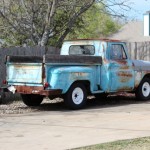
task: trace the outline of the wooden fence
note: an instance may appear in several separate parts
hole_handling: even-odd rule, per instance
[[[130,54],[131,59],[139,60],[143,60],[150,61],[150,42],[136,42],[132,43],[127,43],[128,50],[129,56]]]
[[[4,65],[5,60],[5,56],[8,55],[26,55],[39,56],[43,56],[45,54],[59,54],[59,49],[52,47],[42,47],[37,46],[33,47],[24,47],[4,48],[0,49],[0,86],[2,86],[2,80],[4,80],[6,76],[5,63]],[[133,43],[127,43],[128,51],[129,54],[131,59],[138,59],[150,61],[150,42],[142,42],[138,43],[137,42]],[[10,94],[9,97],[10,99]]]
[[[22,55],[42,56],[45,54],[59,54],[59,49],[52,47],[42,47],[37,46],[33,47],[24,47],[4,48],[0,49],[0,87],[2,84],[2,80],[5,79],[6,74],[5,73],[5,63],[4,65],[5,60],[5,56],[8,55]],[[130,54],[131,59],[138,59],[150,61],[150,42],[138,42],[140,43],[134,42],[136,43],[127,43],[128,50],[129,56]]]
[[[42,56],[46,54],[55,54],[53,53],[57,54],[59,53],[59,49],[52,47],[48,47],[50,48],[36,46],[34,47],[22,47],[6,48],[0,49],[0,87],[2,84],[2,80],[5,79],[6,74],[5,65],[5,56],[8,55],[17,55],[32,56]]]
[[[5,48],[1,48],[0,51],[0,87],[3,86],[3,81],[6,77],[6,73],[5,60],[5,56],[8,55],[16,55],[33,56],[43,56],[45,54],[57,54],[59,53],[59,49],[52,47],[42,47],[37,46],[33,47],[19,47]],[[15,99],[20,99],[20,96],[17,94],[14,95],[10,93],[7,93],[5,98],[3,99],[3,103],[6,103]],[[0,102],[1,104],[1,99]]]

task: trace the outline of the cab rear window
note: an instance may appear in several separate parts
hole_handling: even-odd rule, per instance
[[[95,47],[92,45],[72,45],[71,47],[70,45],[69,51],[69,55],[94,55],[95,53]]]

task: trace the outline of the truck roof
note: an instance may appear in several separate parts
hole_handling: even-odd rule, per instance
[[[100,38],[95,39],[97,38],[95,38],[91,39],[93,38],[89,39],[79,39],[65,40],[66,41],[95,41],[93,40],[99,41],[112,42],[124,42],[119,40],[114,39]]]

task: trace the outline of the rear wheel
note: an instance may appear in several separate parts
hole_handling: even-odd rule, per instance
[[[86,103],[87,97],[87,91],[85,87],[82,83],[76,83],[74,84],[73,84],[65,95],[65,100],[64,100],[66,105],[70,108],[73,109],[79,109],[83,107]]]
[[[135,95],[136,93],[136,98],[139,100],[150,100],[150,79],[148,78],[144,78],[141,82],[138,88],[137,89]]]
[[[21,96],[24,103],[25,104],[28,106],[39,106],[43,100],[43,96],[39,95],[27,94],[22,94]]]

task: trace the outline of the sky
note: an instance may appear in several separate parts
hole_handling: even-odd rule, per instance
[[[131,19],[143,20],[143,15],[146,11],[150,11],[150,0],[128,0],[129,5],[130,3],[131,10],[127,12],[126,11],[126,15],[130,18],[129,19],[133,20]]]

